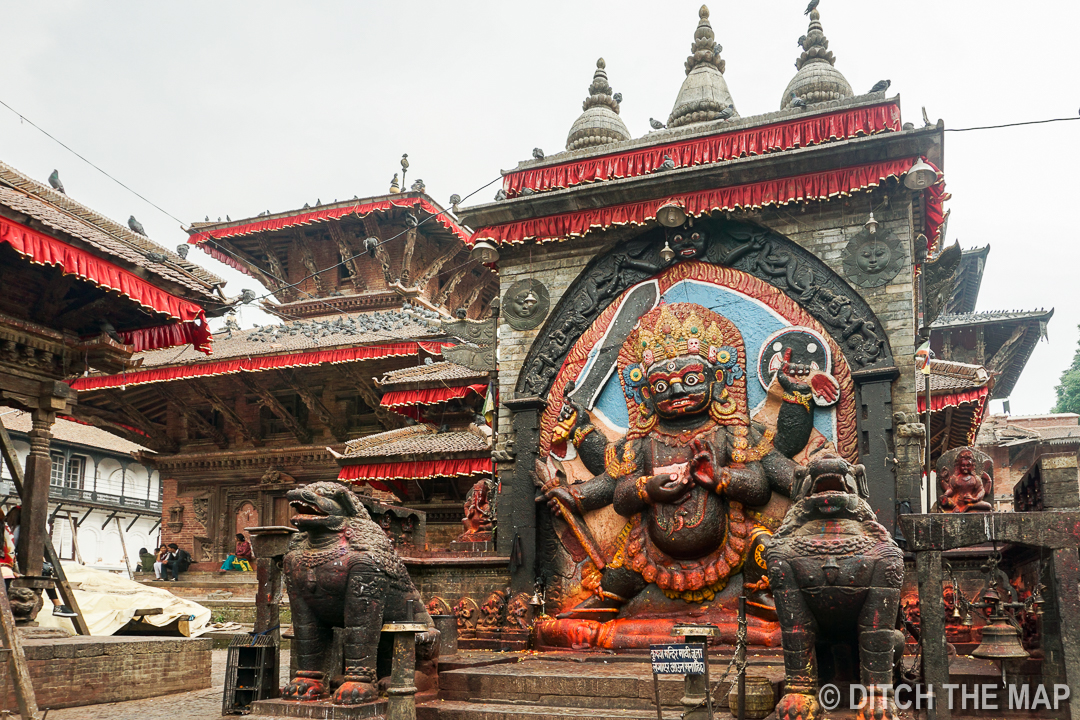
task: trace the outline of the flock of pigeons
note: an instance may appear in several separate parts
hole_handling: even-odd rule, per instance
[[[416,328],[435,331],[441,327],[439,320],[442,316],[431,310],[410,305],[408,309],[386,311],[348,316],[339,316],[331,320],[299,320],[275,325],[257,326],[245,338],[253,342],[271,343],[283,341],[291,337],[301,336],[317,342],[322,338],[337,335],[357,336],[374,333],[400,336],[402,330]],[[227,324],[225,338],[231,337],[234,328]]]

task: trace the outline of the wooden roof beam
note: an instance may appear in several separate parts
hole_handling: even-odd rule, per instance
[[[284,265],[274,251],[266,237],[261,233],[256,235],[256,242],[260,250],[266,258],[270,272],[274,277],[267,277],[264,283],[274,293],[280,295],[280,300],[286,302],[294,298],[296,294],[294,288],[288,287],[286,271]]]
[[[176,453],[179,449],[179,443],[169,436],[166,427],[152,421],[129,401],[118,393],[113,393],[110,399],[130,418],[135,421],[136,426],[144,430],[159,442],[169,451]]]
[[[372,408],[379,422],[388,430],[398,429],[406,426],[406,420],[404,416],[382,407],[380,403],[381,396],[376,389],[373,380],[366,377],[358,367],[352,364],[344,364],[339,367],[344,369],[346,375],[355,386],[359,394],[368,406]]]
[[[327,224],[328,231],[330,236],[337,245],[340,257],[351,277],[351,281],[354,287],[358,286],[362,280],[356,263],[355,252],[349,241],[349,237],[343,230],[339,220],[329,220]]]
[[[315,395],[311,388],[302,381],[296,372],[291,369],[285,369],[276,371],[286,385],[300,396],[310,412],[314,413],[325,426],[329,428],[333,436],[343,443],[347,438],[347,430],[344,425],[335,420],[335,415],[326,406],[319,397]]]
[[[463,246],[460,241],[454,240],[450,244],[446,249],[433,260],[422,270],[418,273],[415,286],[418,290],[422,290],[441,270],[446,263],[459,254]]]
[[[259,436],[251,431],[247,423],[237,414],[235,410],[210,388],[205,382],[198,380],[193,380],[190,384],[193,389],[216,410],[221,413],[227,423],[233,427],[234,431],[256,447],[263,446],[263,441]]]
[[[152,449],[156,451],[174,453],[179,451],[179,445],[168,436],[160,426],[147,420],[141,413],[125,416],[96,407],[80,404],[73,408],[73,416],[96,427],[120,436],[127,440]],[[132,427],[145,432],[145,436],[131,430]]]
[[[471,260],[464,266],[454,273],[440,289],[434,300],[434,304],[438,306],[442,306],[446,304],[449,298],[458,285],[479,263],[475,260]]]
[[[179,399],[171,388],[166,388],[164,383],[154,384],[154,389],[162,398],[166,402],[187,420],[189,427],[194,426],[195,430],[209,438],[222,449],[228,449],[229,445],[227,437],[198,413],[190,404]]]
[[[246,387],[259,398],[258,403],[269,410],[280,419],[301,444],[309,444],[313,438],[310,431],[302,426],[298,421],[267,388],[262,385],[254,378],[242,373],[239,377]]]
[[[394,284],[394,279],[390,264],[390,259],[383,244],[380,229],[376,220],[370,214],[363,217],[364,228],[369,237],[373,237],[380,241],[375,250],[375,259],[380,263],[382,270],[385,282],[388,287]]]
[[[321,297],[326,295],[327,291],[324,279],[322,278],[320,270],[315,261],[313,251],[306,235],[302,228],[295,228],[294,235],[296,245],[300,253],[303,265],[311,276],[316,290],[316,294]]]

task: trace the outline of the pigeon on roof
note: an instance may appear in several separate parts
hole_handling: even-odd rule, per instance
[[[189,251],[189,246],[186,244],[181,244],[176,247],[176,252],[182,259],[186,259]]]
[[[544,151],[540,147],[535,147],[532,152],[533,158],[537,160],[543,160],[545,157]]]
[[[147,236],[145,229],[141,223],[132,215],[128,218],[128,227],[134,232],[144,236]]]
[[[884,92],[887,91],[891,84],[891,80],[887,79],[883,80],[880,80],[871,88],[870,93]]]
[[[58,170],[54,169],[48,178],[48,182],[53,189],[63,194],[67,193],[59,177]]]
[[[653,118],[650,118],[649,121],[651,127],[656,130],[663,129],[665,126],[665,124]]]

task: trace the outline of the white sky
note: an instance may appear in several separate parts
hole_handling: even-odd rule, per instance
[[[423,178],[431,195],[444,205],[451,193],[465,195],[529,156],[534,145],[556,153],[581,108],[597,57],[604,56],[612,86],[623,94],[622,116],[634,136],[646,134],[649,116],[666,121],[681,81],[697,18],[697,2],[355,2],[207,1],[175,3],[71,1],[2,4],[4,58],[0,65],[0,99],[185,222],[228,215],[235,218],[385,192],[403,151],[411,158],[410,180]],[[859,93],[884,77],[901,96],[905,120],[920,124],[920,105],[952,128],[1078,115],[1075,46],[1080,4],[909,0],[889,5],[852,0],[821,0],[822,21],[839,68]],[[1074,240],[1080,122],[946,135],[946,178],[953,198],[949,237],[968,247],[992,244],[978,310],[1056,307],[1048,343],[1040,343],[1012,396],[1013,414],[1046,412],[1054,402],[1053,386],[1076,350],[1080,303],[1075,301],[1080,252]],[[742,116],[777,110],[784,87],[795,71],[796,39],[807,30],[803,0],[712,3],[712,22],[727,62],[726,79]],[[179,224],[133,196],[0,107],[0,159],[42,181],[57,167],[70,195],[123,223],[133,212],[156,241],[171,247],[187,239]],[[190,256],[229,280],[229,295],[257,284],[194,250]],[[266,322],[261,313],[245,309],[243,323]],[[489,201],[494,185],[476,197]]]

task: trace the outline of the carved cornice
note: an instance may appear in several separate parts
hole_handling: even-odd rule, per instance
[[[338,465],[334,457],[325,446],[291,446],[280,448],[265,448],[223,452],[196,452],[154,457],[154,466],[164,474],[186,471],[205,473],[217,471],[244,472],[249,469],[252,475],[259,476],[269,468],[294,467],[299,466],[309,470],[314,467],[327,469],[336,475],[338,471]]]

